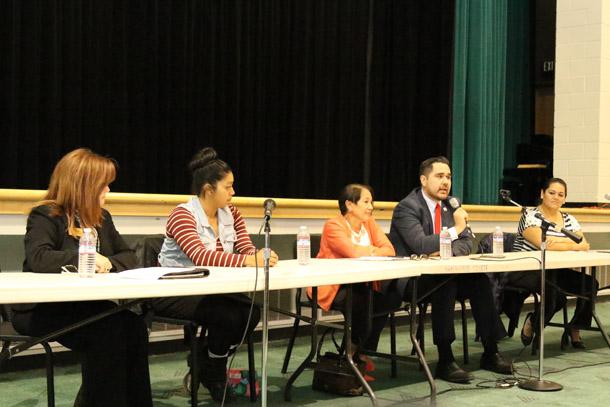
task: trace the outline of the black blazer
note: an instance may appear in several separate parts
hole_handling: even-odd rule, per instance
[[[32,209],[28,217],[25,238],[24,237],[25,257],[23,268],[23,272],[48,273],[61,273],[61,266],[70,265],[78,266],[78,240],[67,234],[67,216],[52,216],[50,207],[42,205]],[[134,251],[127,245],[114,226],[111,215],[108,211],[103,210],[103,221],[101,226],[97,228],[99,244],[99,253],[107,257],[112,264],[111,273],[137,267],[137,261]],[[23,311],[32,309],[33,305],[28,304],[12,305],[13,310]]]
[[[432,217],[422,194],[421,187],[416,188],[395,207],[392,218],[390,232],[390,239],[396,251],[397,256],[408,256],[412,254],[429,254],[440,250],[439,236],[434,234]],[[474,240],[469,230],[465,229],[460,235],[458,239],[452,242],[453,256],[469,255],[472,251]],[[445,201],[441,201],[441,209],[442,225],[449,228],[455,225],[453,215],[454,209]]]
[[[60,273],[63,265],[78,265],[78,240],[67,234],[67,216],[50,216],[50,206],[39,206],[32,210],[27,220],[26,234],[24,239],[25,251],[25,258],[23,268],[23,272],[52,273]],[[137,261],[134,251],[127,245],[116,229],[109,212],[103,209],[103,221],[101,227],[96,228],[98,234],[99,246],[98,252],[108,258],[112,264],[111,273],[137,267]]]

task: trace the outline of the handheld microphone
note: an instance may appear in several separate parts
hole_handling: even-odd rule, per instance
[[[459,201],[456,197],[452,197],[449,199],[449,203],[452,208],[456,210],[461,207],[461,203]],[[473,233],[471,228],[466,218],[466,227],[474,239],[477,236]]]
[[[568,230],[562,227],[560,230],[561,232],[573,241],[578,244],[582,242],[583,238]],[[538,212],[534,214],[535,217],[548,224],[556,230],[557,230],[556,224],[553,222],[546,220],[542,214]]]
[[[264,216],[267,220],[271,218],[272,211],[276,208],[276,204],[274,200],[272,199],[266,199],[263,204],[264,210]]]

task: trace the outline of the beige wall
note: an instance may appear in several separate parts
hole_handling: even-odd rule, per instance
[[[603,0],[557,0],[555,101],[554,146],[554,174],[565,179],[570,186],[568,200],[572,202],[606,202],[604,195],[610,192],[610,123],[608,117],[610,110],[610,2]]]

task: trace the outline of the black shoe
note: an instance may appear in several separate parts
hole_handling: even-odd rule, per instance
[[[574,349],[578,349],[581,350],[586,349],[586,346],[585,346],[583,341],[571,341],[572,346]]]
[[[236,395],[232,387],[227,385],[225,395],[225,385],[227,381],[227,357],[219,358],[210,358],[207,349],[204,349],[201,353],[199,376],[201,384],[207,388],[213,400],[222,403],[224,395],[224,402],[228,403],[236,400]]]
[[[458,383],[467,383],[474,379],[474,376],[469,372],[463,369],[454,361],[450,363],[441,363],[437,364],[435,373],[435,377],[442,379],[449,382]]]
[[[202,382],[202,383],[208,390],[213,400],[217,402],[223,402],[223,395],[224,397],[224,403],[230,403],[236,401],[236,395],[232,387],[226,384],[226,395],[225,392],[225,386],[226,382],[221,381],[211,382]]]
[[[586,349],[584,343],[580,337],[576,341],[572,339],[571,335],[570,333],[569,339],[573,348],[576,349],[583,350],[581,349]]]
[[[74,407],[86,407],[85,396],[84,388],[82,384],[81,385],[75,399],[74,403]]]
[[[509,375],[513,374],[513,368],[512,361],[507,361],[503,358],[501,354],[496,352],[492,354],[483,354],[480,361],[480,365],[481,369],[492,371],[500,374],[504,374]]]
[[[533,322],[533,313],[529,312],[526,316],[525,321],[524,319],[523,325],[520,336],[522,342],[524,346],[528,346],[532,343],[533,339],[533,334],[530,336],[525,335],[524,330],[524,328],[528,322],[528,320],[531,327],[532,327],[532,331],[534,331]]]

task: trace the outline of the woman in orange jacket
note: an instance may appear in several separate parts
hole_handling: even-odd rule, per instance
[[[395,256],[395,251],[391,243],[381,228],[372,217],[373,207],[373,199],[371,187],[359,184],[351,184],[344,187],[339,196],[339,207],[342,214],[327,221],[324,226],[319,251],[317,258],[353,258],[367,256]],[[385,310],[389,311],[401,305],[401,297],[397,294],[382,295],[379,291],[380,287],[379,281],[372,282],[374,311],[377,316],[373,318],[370,332],[367,332],[367,313],[368,283],[354,284],[352,298],[352,340],[356,348],[363,348],[369,350],[376,350],[380,333],[386,323],[388,314],[378,315]],[[345,306],[346,286],[342,285],[330,285],[318,287],[318,305],[325,310],[338,310],[343,312]],[[311,298],[311,287],[307,291]]]

